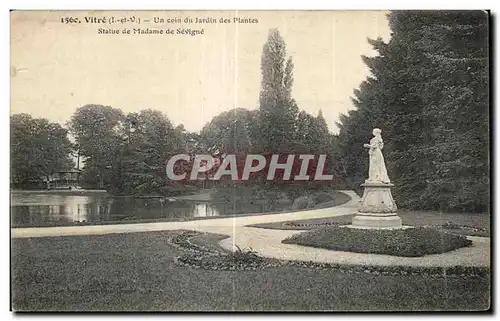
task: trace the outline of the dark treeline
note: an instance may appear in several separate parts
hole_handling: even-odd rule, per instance
[[[74,148],[68,138],[68,130],[63,128],[58,123],[51,123],[45,119],[33,119],[30,115],[24,114],[15,114],[10,117],[11,153],[11,180],[17,187],[26,187],[39,182],[42,178],[47,178],[56,171],[61,170],[68,170],[74,167],[71,158],[71,154]]]
[[[386,142],[384,153],[390,177],[396,184],[393,193],[399,206],[417,209],[436,209],[456,211],[486,211],[489,205],[489,176],[488,37],[488,20],[486,12],[474,11],[403,11],[390,13],[389,20],[392,36],[389,42],[385,43],[380,39],[369,41],[378,53],[376,57],[362,57],[372,74],[355,92],[354,103],[357,108],[342,117],[339,124],[341,154],[351,186],[356,187],[364,180],[368,160],[360,146],[368,140],[372,128],[380,127]]]
[[[189,184],[168,181],[164,167],[169,156],[178,153],[295,153],[328,154],[327,172],[334,175],[334,181],[327,187],[357,189],[366,177],[368,169],[368,155],[362,147],[369,140],[374,126],[382,129],[386,144],[384,152],[390,178],[396,185],[393,193],[399,206],[404,208],[468,211],[486,211],[489,203],[488,106],[488,83],[487,16],[481,12],[405,12],[391,12],[388,18],[393,35],[387,44],[380,39],[368,40],[379,54],[374,57],[361,57],[373,74],[355,90],[353,101],[356,108],[340,118],[338,135],[331,134],[321,111],[316,116],[303,112],[293,98],[293,60],[287,56],[285,43],[278,30],[272,28],[262,51],[260,106],[256,111],[240,108],[224,112],[213,118],[199,133],[187,132],[182,125],[175,127],[163,113],[153,110],[127,114],[111,106],[89,105],[78,108],[66,128],[24,114],[11,116],[11,175],[13,183],[20,186],[36,179],[73,166],[69,157],[70,153],[79,153],[84,163],[83,180],[85,186],[108,189],[112,193],[129,195],[152,194],[168,195],[198,189],[201,185],[195,182]],[[276,182],[259,181],[249,183],[271,188]],[[68,131],[75,139],[74,145],[68,139]]]

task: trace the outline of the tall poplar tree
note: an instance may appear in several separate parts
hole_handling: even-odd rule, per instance
[[[264,44],[261,62],[261,69],[262,75],[260,97],[260,135],[261,139],[260,143],[262,151],[273,152],[279,151],[283,146],[286,141],[294,137],[295,123],[298,112],[298,106],[292,98],[291,94],[293,83],[293,63],[291,57],[286,59],[286,46],[284,41],[277,29],[270,29],[267,42]]]

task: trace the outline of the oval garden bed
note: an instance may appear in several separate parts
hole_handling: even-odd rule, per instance
[[[486,267],[463,266],[443,267],[388,266],[379,266],[313,262],[314,261],[296,261],[262,257],[250,249],[238,249],[233,252],[225,250],[219,246],[219,241],[228,236],[209,233],[204,233],[193,231],[182,231],[169,239],[169,243],[182,250],[183,254],[176,258],[175,262],[179,265],[198,269],[236,271],[251,271],[286,267],[322,270],[332,270],[342,273],[368,273],[376,275],[408,276],[423,275],[427,277],[440,277],[444,274],[448,277],[452,276],[463,277],[467,276],[486,277],[490,276],[490,269]]]
[[[438,254],[451,251],[460,248],[472,245],[472,241],[468,240],[465,236],[450,233],[430,228],[415,228],[390,230],[357,229],[344,227],[334,226],[293,235],[281,242],[287,244],[295,244],[339,251],[343,251],[360,253],[379,254],[408,257],[419,257],[430,254]]]

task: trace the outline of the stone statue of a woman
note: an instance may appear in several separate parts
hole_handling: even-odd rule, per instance
[[[385,165],[384,158],[381,150],[383,149],[383,141],[381,135],[381,129],[375,128],[373,132],[374,137],[371,139],[369,144],[364,144],[364,148],[369,148],[369,177],[367,182],[381,182],[387,184],[391,183],[390,182]]]

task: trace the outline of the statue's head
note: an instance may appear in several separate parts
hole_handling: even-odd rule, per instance
[[[372,132],[374,136],[376,136],[380,135],[382,131],[380,130],[382,129],[376,128],[372,130],[374,131]]]

